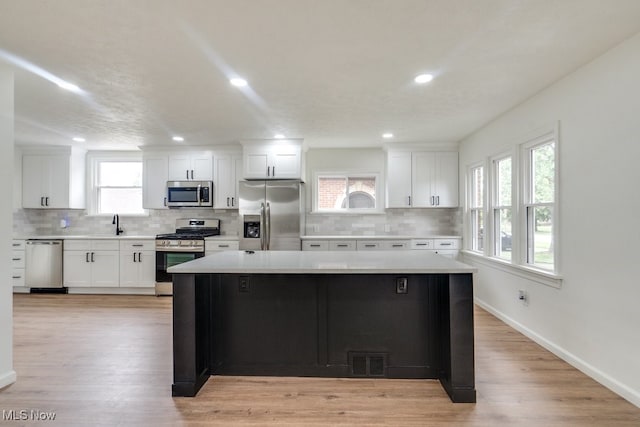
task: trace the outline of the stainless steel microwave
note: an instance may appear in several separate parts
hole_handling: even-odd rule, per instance
[[[212,181],[167,181],[167,207],[213,207],[213,185]]]

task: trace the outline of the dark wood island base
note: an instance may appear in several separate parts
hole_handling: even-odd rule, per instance
[[[173,320],[174,382],[172,388],[172,396],[194,396],[211,375],[235,375],[404,378],[419,379],[439,379],[453,402],[475,402],[473,303],[472,273],[440,274],[273,274],[185,273],[174,274]]]

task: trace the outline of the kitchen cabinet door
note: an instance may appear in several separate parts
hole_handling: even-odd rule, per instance
[[[70,188],[69,184],[70,176],[70,160],[68,156],[59,156],[51,156],[46,163],[49,163],[45,169],[47,183],[47,195],[48,199],[46,204],[48,208],[55,208],[57,209],[69,207],[70,193],[69,195]]]
[[[44,156],[28,156],[24,155],[22,163],[23,172],[22,185],[22,204],[23,208],[43,208],[44,204],[43,199],[45,190],[43,187],[43,175],[49,175],[43,173],[43,168],[45,165]]]
[[[431,200],[435,200],[432,190],[432,186],[434,171],[435,153],[431,152],[413,152],[412,157],[411,169],[413,189],[412,195],[413,199],[413,207],[435,207]]]
[[[213,160],[211,154],[207,153],[187,153],[183,154],[175,154],[169,155],[169,180],[174,180],[179,181],[190,180],[209,181],[213,180]]]
[[[284,149],[279,147],[275,147],[271,152],[271,159],[269,162],[271,165],[271,177],[277,179],[299,179],[301,176],[301,154],[299,148],[295,147],[287,147]]]
[[[247,179],[300,179],[302,175],[302,170],[301,143],[293,140],[287,141],[282,140],[277,142],[269,142],[258,144],[253,144],[245,145],[243,151],[243,176]]]
[[[63,282],[65,287],[91,287],[91,272],[90,251],[71,251],[65,250],[63,253]]]
[[[143,208],[148,209],[167,209],[166,190],[166,184],[169,176],[168,167],[168,155],[151,155],[143,157]]]
[[[458,178],[458,152],[437,152],[435,159],[435,174],[432,185],[432,190],[437,199],[437,207],[458,207],[459,203]]]
[[[192,177],[193,180],[202,181],[213,181],[213,159],[211,155],[203,154],[198,154],[191,157],[191,168],[193,172]]]
[[[253,148],[251,149],[245,149],[243,167],[243,174],[245,179],[263,179],[267,178],[267,170],[269,158],[267,150],[258,150]]]
[[[92,262],[91,263],[92,275],[91,286],[96,287],[119,287],[119,251],[92,251],[90,257]]]
[[[155,286],[155,251],[146,251],[126,250],[120,252],[120,270],[119,287],[147,287],[151,288]]]
[[[215,200],[214,207],[218,209],[238,209],[237,191],[239,178],[242,172],[242,158],[239,152],[238,154],[215,154],[215,172],[214,187]]]
[[[387,163],[387,207],[392,208],[399,208],[410,207],[414,201],[411,200],[412,192],[412,158],[410,152],[396,152],[388,154]]]

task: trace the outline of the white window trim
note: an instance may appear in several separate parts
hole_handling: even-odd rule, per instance
[[[467,235],[465,240],[467,241],[466,248],[469,251],[476,254],[485,255],[487,250],[487,242],[486,238],[487,232],[487,190],[487,185],[486,172],[487,168],[485,160],[467,165],[465,182],[466,188],[466,213]],[[473,249],[474,232],[471,220],[472,218],[472,211],[477,209],[472,208],[473,192],[474,185],[473,180],[473,170],[479,167],[483,167],[483,205],[482,207],[484,219],[483,246],[483,250],[480,251]]]
[[[112,214],[97,213],[98,205],[98,201],[96,188],[98,180],[98,166],[100,162],[107,161],[136,161],[143,162],[142,152],[118,151],[93,151],[87,153],[87,179],[86,192],[87,208],[86,212],[87,216],[98,217],[111,217]],[[145,208],[144,213],[136,214],[119,214],[120,217],[145,217],[149,216],[149,212]]]
[[[512,150],[490,157],[489,161],[490,169],[488,176],[490,187],[489,202],[487,208],[487,212],[488,223],[486,227],[491,233],[488,240],[484,241],[488,246],[488,255],[491,257],[503,262],[513,262],[517,252],[516,248],[518,245],[517,235],[518,227],[513,223],[517,222],[516,211],[517,200],[516,200],[517,184],[515,167],[517,159]],[[510,208],[512,213],[512,243],[511,260],[500,258],[496,253],[496,230],[495,228],[496,218],[495,214],[496,210]],[[511,206],[497,204],[499,195],[498,182],[498,173],[497,168],[498,162],[511,158]]]
[[[559,201],[561,188],[559,179],[561,166],[559,151],[560,144],[559,131],[560,124],[557,122],[552,125],[546,126],[515,140],[521,142],[513,144],[511,148],[492,156],[488,156],[484,160],[468,164],[466,168],[464,224],[465,234],[465,248],[460,252],[473,260],[498,269],[557,289],[561,288],[563,277],[561,273],[561,242],[559,238],[561,226]],[[554,270],[541,269],[526,263],[526,247],[527,243],[526,228],[526,219],[523,212],[525,204],[525,193],[524,166],[527,162],[526,152],[531,147],[551,141],[555,141],[554,152],[555,160],[553,226],[554,252]],[[493,202],[493,194],[488,195],[487,188],[491,188],[492,194],[496,182],[493,176],[493,160],[508,157],[512,157],[512,213],[513,217],[512,228],[512,257],[510,261],[493,256],[493,242],[487,242],[487,233],[490,233],[489,239],[493,239],[493,203],[487,203],[487,196]],[[485,174],[484,191],[485,239],[483,252],[472,250],[471,208],[472,169],[479,166],[484,166]]]
[[[529,139],[519,145],[519,197],[518,210],[519,236],[518,243],[519,249],[518,262],[521,266],[553,274],[560,275],[560,262],[559,255],[560,251],[558,202],[559,198],[559,159],[558,154],[559,150],[558,127],[558,123],[552,128],[540,133],[536,136]],[[554,246],[554,265],[553,270],[539,268],[532,264],[528,263],[527,230],[528,226],[527,222],[526,213],[528,207],[535,204],[530,203],[531,198],[531,187],[529,177],[531,176],[529,154],[532,149],[538,146],[554,141],[554,199],[552,204],[546,204],[553,206],[552,222],[553,226],[552,231],[552,235]],[[538,207],[546,203],[536,203]]]
[[[380,174],[375,172],[368,173],[366,172],[351,172],[319,171],[314,173],[312,201],[312,214],[338,214],[351,215],[374,214],[380,214],[384,213],[384,201],[381,197],[383,191]],[[318,197],[319,193],[318,184],[319,177],[334,177],[357,178],[367,178],[374,177],[376,181],[375,187],[376,195],[376,208],[372,209],[355,208],[343,209],[318,209]]]

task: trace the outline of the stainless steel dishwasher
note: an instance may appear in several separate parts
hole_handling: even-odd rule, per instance
[[[25,273],[25,286],[32,288],[63,288],[62,273],[62,240],[26,240]]]

